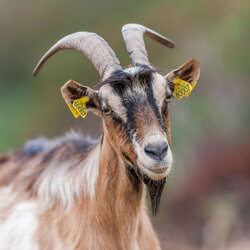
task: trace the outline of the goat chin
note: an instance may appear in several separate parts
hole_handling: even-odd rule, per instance
[[[158,181],[164,179],[169,173],[171,169],[171,163],[169,162],[164,162],[160,164],[148,165],[150,164],[143,164],[139,162],[137,164],[139,172],[142,174],[146,176],[153,181]]]
[[[158,173],[148,168],[142,167],[140,167],[140,170],[143,175],[148,176],[146,177],[153,181],[158,181],[163,179],[167,176],[169,172],[169,168],[168,167],[164,168],[164,171]]]
[[[138,172],[137,172],[141,180],[146,184],[151,201],[152,210],[152,214],[155,215],[156,215],[158,211],[162,193],[164,187],[166,182],[166,178],[168,171],[169,168],[167,168],[167,169],[164,173],[160,174],[153,174],[162,178],[152,179],[151,175],[146,174],[138,169]]]

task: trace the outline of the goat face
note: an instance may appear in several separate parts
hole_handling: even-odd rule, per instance
[[[156,180],[164,178],[170,170],[172,160],[172,156],[170,148],[170,141],[169,124],[169,101],[172,94],[168,85],[166,79],[150,68],[144,67],[136,67],[120,72],[116,72],[111,78],[106,81],[108,84],[103,84],[99,91],[99,98],[105,126],[111,142],[114,148],[121,157],[124,164],[132,168],[138,168],[141,173],[146,175],[151,179]]]
[[[70,79],[61,89],[64,98],[75,116],[79,116],[73,105],[75,100],[80,99],[75,103],[80,104],[76,107],[84,118],[86,114],[85,109],[90,110],[103,118],[105,136],[109,141],[115,151],[136,181],[140,178],[146,183],[151,197],[153,212],[155,214],[159,204],[160,198],[165,182],[166,176],[169,172],[171,167],[172,161],[170,130],[169,104],[174,91],[175,85],[179,83],[176,89],[180,90],[176,97],[179,98],[185,94],[188,95],[192,89],[189,84],[193,84],[198,80],[200,69],[199,63],[195,58],[189,61],[179,68],[171,72],[164,77],[162,76],[150,66],[143,38],[143,34],[168,47],[173,48],[174,45],[172,41],[151,29],[139,24],[125,24],[122,29],[123,36],[131,61],[133,67],[123,70],[121,65],[113,50],[109,46],[104,39],[94,33],[84,32],[80,32],[74,33],[62,38],[49,49],[40,60],[32,74],[37,75],[44,63],[53,55],[58,51],[66,49],[73,49],[78,51],[88,57],[98,71],[103,80],[98,86],[97,92]],[[185,87],[185,92],[180,86],[181,80]]]
[[[62,88],[62,94],[68,104],[72,104],[73,101],[83,96],[88,96],[90,100],[87,104],[87,108],[102,117],[104,125],[104,131],[108,136],[110,142],[113,148],[120,157],[125,166],[129,167],[142,176],[146,176],[151,180],[159,180],[165,178],[169,172],[171,168],[172,161],[170,127],[170,101],[173,94],[173,84],[172,79],[177,76],[181,76],[184,79],[188,79],[190,83],[194,82],[198,79],[199,73],[199,62],[194,59],[189,61],[180,68],[171,72],[164,77],[151,67],[145,66],[132,67],[124,70],[117,70],[112,75],[102,82],[98,84],[98,90],[93,90],[88,87],[85,87],[71,80],[66,83]]]

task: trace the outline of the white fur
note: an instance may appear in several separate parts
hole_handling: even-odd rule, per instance
[[[83,171],[84,181],[83,179],[84,190],[89,194],[92,199],[95,194],[95,188],[99,173],[100,156],[101,150],[101,146],[98,142],[98,144],[90,153],[87,157]]]
[[[171,94],[171,92],[168,84],[166,78],[157,73],[154,73],[153,76],[152,87],[154,96],[156,100],[157,105],[159,109],[160,110],[161,110],[164,99],[168,94]]]
[[[45,207],[50,208],[57,202],[64,208],[69,208],[75,201],[75,199],[79,199],[83,193],[93,197],[95,193],[95,185],[98,177],[99,171],[100,146],[99,142],[95,147],[89,154],[85,160],[80,162],[74,162],[74,160],[67,161],[59,165],[48,166],[40,178],[40,183],[38,191],[38,195]]]
[[[0,221],[4,219],[5,217],[3,215],[2,211],[8,210],[7,208],[14,202],[15,202],[17,198],[17,194],[13,192],[12,187],[12,186],[8,185],[10,186],[1,187],[0,190]]]
[[[108,85],[104,85],[99,91],[99,94],[103,100],[104,102],[104,104],[102,105],[109,107],[122,118],[125,123],[126,121],[126,119],[124,107],[121,101],[121,97],[115,92],[111,86],[107,84]]]
[[[143,69],[141,66],[134,66],[136,67],[131,67],[124,70],[122,70],[126,73],[128,73],[132,75],[135,75]]]
[[[34,250],[38,249],[38,247],[33,240],[35,238],[34,235],[37,229],[38,225],[38,221],[35,212],[38,208],[36,203],[32,201],[24,201],[14,205],[13,210],[9,210],[8,217],[4,220],[0,219],[0,250]]]
[[[138,84],[134,84],[132,87],[127,89],[125,94],[124,95],[124,99],[134,99],[134,101],[135,103],[139,101],[146,100],[147,100],[147,95],[145,91],[144,87]]]

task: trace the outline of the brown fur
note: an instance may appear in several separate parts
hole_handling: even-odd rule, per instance
[[[96,187],[96,193],[98,194],[91,199],[87,196],[83,194],[81,198],[75,202],[67,212],[56,203],[52,209],[47,209],[41,206],[37,213],[39,224],[36,234],[35,240],[40,249],[60,249],[69,247],[72,249],[136,249],[136,243],[142,249],[159,249],[158,241],[154,233],[144,205],[145,201],[145,190],[141,181],[139,188],[135,193],[133,185],[126,174],[126,170],[120,161],[110,142],[109,136],[104,135],[101,154],[99,175]],[[10,184],[3,181],[8,173],[11,177],[15,192],[19,194],[20,199],[15,200],[11,205],[13,208],[21,199],[36,199],[37,195],[37,188],[39,177],[46,167],[43,163],[45,161],[55,161],[57,157],[67,150],[73,150],[72,146],[67,145],[56,148],[54,154],[52,150],[49,159],[45,160],[43,151],[29,158],[22,157],[21,161],[15,160],[15,155],[5,156],[6,160],[0,166],[1,186]],[[130,155],[131,159],[135,156]]]
[[[117,155],[110,145],[108,137],[104,135],[103,144],[103,150],[101,154],[101,160],[100,171],[96,189],[98,195],[92,200],[85,198],[76,203],[65,215],[59,208],[55,208],[49,212],[45,212],[41,217],[40,227],[37,232],[37,237],[41,247],[48,244],[48,231],[43,228],[52,228],[49,234],[63,245],[73,244],[73,249],[135,249],[135,246],[131,245],[133,242],[137,241],[141,249],[155,249],[159,248],[157,239],[155,235],[144,207],[145,193],[142,182],[140,185],[139,191],[135,192],[132,184],[125,173],[125,168],[119,162]],[[54,243],[48,246],[48,249],[54,249],[56,243],[53,239]]]
[[[136,111],[135,113],[135,117],[134,117],[137,130],[137,134],[139,138],[143,138],[148,128],[150,128],[153,126],[157,127],[155,129],[155,130],[159,130],[163,132],[152,109],[149,104],[150,103],[147,103],[143,106],[137,106],[135,107]],[[167,125],[168,127],[168,124]]]
[[[62,93],[67,103],[71,104],[74,99],[86,94],[90,99],[86,107],[103,118],[104,133],[100,141],[95,143],[79,135],[65,137],[54,141],[42,140],[35,145],[27,145],[23,150],[4,156],[0,157],[0,193],[8,197],[9,193],[14,195],[4,204],[0,204],[0,222],[5,221],[18,204],[27,201],[32,203],[36,209],[31,211],[37,220],[38,225],[32,238],[35,244],[41,249],[125,249],[143,249],[148,250],[160,248],[145,207],[145,187],[143,182],[147,185],[152,203],[152,212],[156,213],[159,203],[166,176],[157,179],[150,179],[146,174],[139,171],[136,163],[138,156],[132,142],[133,138],[123,127],[123,123],[111,118],[105,112],[105,105],[110,108],[105,100],[101,106],[98,92],[69,80],[62,89]],[[145,94],[143,88],[130,90],[134,80],[146,85],[146,79],[151,80],[151,75],[154,70],[148,68],[134,78],[127,73],[119,72],[105,84],[118,85],[116,91],[122,91],[121,75],[126,89],[132,93],[130,106],[127,111],[133,110],[130,115],[135,124],[132,131],[136,131],[139,140],[143,138],[149,128],[154,128],[168,139],[169,146],[171,145],[169,104],[156,105],[154,98],[149,98],[148,104],[143,98]],[[172,71],[165,79],[170,83],[173,74],[189,77],[191,82],[198,79],[199,65],[195,60],[191,60],[176,71]],[[158,93],[160,103],[164,102],[164,96]],[[111,93],[107,92],[104,98],[109,99]],[[119,99],[115,106],[119,110]],[[121,114],[121,120],[128,117]],[[147,93],[148,97],[153,93]],[[94,161],[98,159],[98,165]],[[139,96],[134,96],[135,92]]]

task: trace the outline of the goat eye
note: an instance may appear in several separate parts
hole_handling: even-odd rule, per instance
[[[164,100],[165,102],[170,103],[171,99],[172,96],[166,96]]]
[[[105,115],[107,115],[111,114],[112,110],[108,108],[105,108],[103,111]]]

